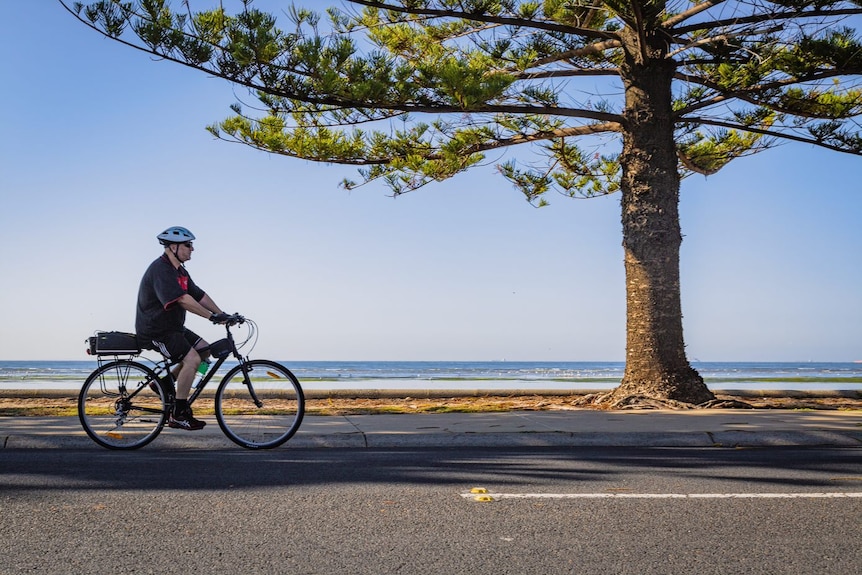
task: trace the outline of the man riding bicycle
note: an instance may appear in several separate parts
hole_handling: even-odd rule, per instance
[[[174,373],[176,381],[176,400],[168,421],[169,427],[190,430],[199,430],[205,426],[205,422],[194,418],[188,399],[195,373],[201,361],[208,358],[209,343],[184,326],[187,311],[208,319],[215,323],[222,323],[229,318],[209,296],[193,282],[184,265],[191,257],[195,237],[187,228],[176,226],[167,229],[156,237],[164,248],[164,253],[148,267],[141,281],[137,298],[136,331],[140,346],[157,350],[175,362],[180,362]]]

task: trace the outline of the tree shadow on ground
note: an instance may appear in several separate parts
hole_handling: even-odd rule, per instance
[[[783,448],[757,449],[631,448],[437,449],[278,449],[270,451],[223,450],[164,450],[146,448],[131,453],[94,450],[6,450],[0,453],[0,487],[3,491],[72,489],[89,490],[209,490],[326,485],[432,485],[465,487],[479,482],[501,488],[551,492],[562,484],[569,490],[598,491],[614,486],[644,485],[644,477],[654,492],[667,492],[683,480],[740,491],[755,483],[759,489],[818,488],[837,487],[836,478],[862,478],[862,449]]]

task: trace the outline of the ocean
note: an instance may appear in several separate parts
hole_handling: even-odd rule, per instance
[[[472,391],[495,390],[569,390],[573,391],[611,389],[620,383],[625,365],[621,362],[522,362],[496,361],[492,362],[396,361],[282,361],[299,379],[305,390],[449,390]],[[862,363],[770,362],[692,362],[693,366],[702,376],[711,390],[803,390],[807,391],[848,390],[862,391]],[[96,365],[95,360],[85,361],[0,361],[0,389],[31,390],[55,389],[77,390]],[[220,370],[225,371],[233,365],[228,361]]]

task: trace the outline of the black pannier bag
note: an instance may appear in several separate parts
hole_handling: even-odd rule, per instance
[[[113,331],[108,332],[96,332],[96,335],[88,338],[89,349],[87,350],[89,355],[136,355],[141,352],[141,348],[138,343],[136,335],[131,333]]]
[[[227,356],[231,352],[230,348],[230,344],[227,338],[225,338],[214,342],[209,346],[209,350],[212,356],[216,358],[221,358]]]

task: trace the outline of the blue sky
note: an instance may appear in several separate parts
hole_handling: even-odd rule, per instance
[[[261,337],[253,356],[285,360],[623,360],[625,348],[625,300],[618,196],[576,201],[558,198],[548,208],[534,209],[489,166],[393,200],[382,186],[345,191],[337,184],[354,170],[277,157],[212,139],[203,127],[228,116],[236,94],[229,84],[105,40],[76,21],[52,0],[4,3],[0,29],[0,119],[5,132],[0,144],[0,297],[4,318],[0,334],[0,360],[84,359],[84,339],[96,330],[133,330],[135,294],[142,271],[160,252],[154,236],[169,225],[185,225],[199,237],[189,271],[222,307],[256,319]],[[680,212],[685,237],[681,256],[684,326],[689,358],[705,361],[862,361],[862,195],[859,182],[862,159],[792,143],[734,163],[715,175],[684,180]],[[194,316],[187,325],[211,341],[221,336],[219,329]]]

